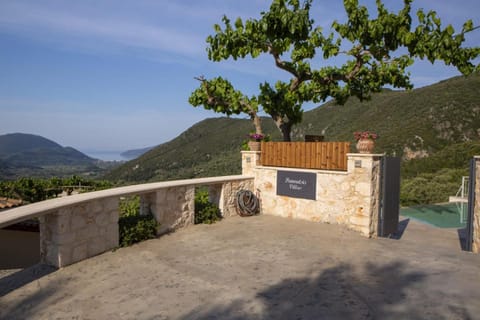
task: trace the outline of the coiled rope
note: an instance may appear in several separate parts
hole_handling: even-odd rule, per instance
[[[248,190],[241,190],[237,192],[236,200],[236,204],[237,212],[242,217],[254,215],[258,213],[260,208],[259,203],[259,199],[254,194],[254,193]]]

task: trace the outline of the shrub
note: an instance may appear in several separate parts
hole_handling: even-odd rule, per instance
[[[122,199],[120,202],[119,234],[120,242],[120,246],[125,247],[144,240],[151,239],[156,237],[157,228],[159,224],[151,213],[144,215],[140,215],[140,200],[138,196]]]
[[[221,220],[221,212],[217,205],[214,204],[209,201],[209,195],[207,189],[198,189],[195,195],[195,224],[205,223],[210,224],[214,223],[217,221]]]
[[[155,238],[158,224],[152,214],[149,214],[144,216],[136,215],[138,216],[126,216],[120,217],[119,222],[120,242],[120,246],[124,247],[146,240]]]
[[[468,170],[458,169],[450,169],[446,168],[433,173],[424,173],[414,178],[407,178],[402,180],[401,186],[400,201],[402,206],[406,206],[447,202],[449,197],[455,195],[461,183],[461,177],[467,175],[468,175]]]
[[[140,212],[140,197],[138,196],[134,196],[130,197],[127,197],[120,200],[119,208],[120,212],[120,216],[124,217],[131,216],[138,216]]]

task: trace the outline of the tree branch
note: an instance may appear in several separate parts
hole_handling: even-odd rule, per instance
[[[232,103],[226,100],[213,94],[209,88],[208,82],[203,75],[198,77],[193,78],[201,82],[207,96],[207,100],[206,102],[209,106],[213,107],[218,106],[223,106],[228,109],[232,109]],[[246,112],[250,117],[255,127],[256,133],[262,134],[261,121],[257,114],[256,110],[248,103],[244,101],[239,101],[239,104],[246,110]]]
[[[281,69],[288,72],[294,76],[294,77],[291,83],[290,88],[291,91],[296,91],[302,82],[309,80],[312,78],[311,74],[307,73],[301,74],[293,67],[281,59],[279,53],[274,50],[271,44],[267,44],[268,52],[273,56],[275,63],[276,66]]]

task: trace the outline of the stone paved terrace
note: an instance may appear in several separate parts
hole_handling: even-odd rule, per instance
[[[441,230],[412,221],[402,221],[406,228],[400,240],[388,239],[367,239],[358,233],[337,225],[322,224],[263,215],[249,218],[232,217],[214,225],[191,226],[171,234],[133,246],[112,251],[58,270],[39,265],[0,279],[0,319],[478,319],[480,314],[480,256],[461,251],[456,230]]]

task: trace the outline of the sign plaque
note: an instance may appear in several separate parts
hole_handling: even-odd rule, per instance
[[[290,197],[308,199],[312,200],[316,200],[316,174],[314,173],[303,172],[287,171],[277,171],[277,195],[289,196]]]

